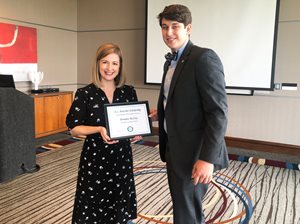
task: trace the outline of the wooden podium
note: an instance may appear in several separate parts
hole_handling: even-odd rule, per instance
[[[32,97],[13,88],[0,88],[0,183],[14,179],[18,175],[28,172],[34,172],[40,168],[36,163],[36,156],[34,140],[34,106]]]

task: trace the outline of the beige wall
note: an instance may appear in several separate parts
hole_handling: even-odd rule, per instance
[[[145,33],[145,1],[137,0],[125,0],[127,1],[113,0],[107,2],[96,0],[88,0],[90,1],[78,0],[78,57],[78,79],[79,83],[86,83],[90,78],[90,72],[91,62],[98,46],[106,42],[112,42],[117,44],[121,47],[123,54],[128,83],[140,85],[144,83],[143,79],[144,75]]]
[[[80,0],[78,16],[79,17],[78,28],[83,31],[78,35],[78,59],[79,63],[78,76],[79,83],[85,83],[88,78],[86,71],[90,69],[90,60],[96,48],[100,43],[110,41],[118,43],[123,49],[126,62],[129,83],[134,84],[137,89],[140,100],[149,100],[151,108],[156,105],[158,94],[158,86],[143,86],[144,68],[144,57],[145,45],[144,41],[145,29],[145,5],[144,1],[137,0],[125,1],[113,1],[103,4],[99,1],[88,2]],[[300,91],[291,91],[255,92],[255,96],[245,96],[229,95],[229,121],[227,135],[228,136],[291,144],[300,145],[300,101]],[[280,19],[277,51],[276,72],[275,82],[295,82],[300,84],[300,76],[298,67],[299,59],[297,55],[300,50],[299,42],[300,38],[300,3],[296,0],[282,0],[280,10]],[[98,14],[97,9],[101,11]],[[89,56],[89,58],[83,58]]]
[[[299,64],[300,60],[299,56],[300,48],[300,1],[296,0],[281,0],[281,2],[278,31],[276,64],[275,69],[275,82],[280,83],[285,82],[298,83],[298,91],[255,92],[255,95],[251,97],[233,96],[229,96],[229,122],[227,134],[229,136],[283,143],[300,145],[300,73]]]
[[[155,107],[158,95],[158,86],[144,85],[145,23],[145,0],[113,0],[109,1],[97,0],[25,0],[0,0],[0,22],[13,22],[38,28],[38,55],[39,69],[45,72],[45,78],[41,84],[46,85],[56,85],[62,89],[76,89],[76,82],[81,86],[89,83],[90,77],[91,61],[98,46],[105,42],[114,42],[120,45],[123,51],[125,67],[127,72],[128,82],[136,87],[140,100],[149,100],[150,107]],[[282,143],[300,145],[300,90],[295,91],[255,92],[254,96],[245,96],[229,95],[229,120],[227,136],[237,137]],[[279,28],[277,44],[276,73],[275,82],[291,82],[300,84],[299,63],[300,41],[300,0],[281,0]],[[24,82],[22,88],[26,88]]]
[[[43,87],[57,87],[63,90],[70,90],[76,88],[77,80],[77,1],[71,0],[25,0],[0,0],[0,22],[16,24],[24,26],[32,27],[37,29],[37,38],[38,70],[44,72],[44,78],[40,85]],[[26,92],[31,88],[31,82],[18,82],[16,85],[19,90]]]

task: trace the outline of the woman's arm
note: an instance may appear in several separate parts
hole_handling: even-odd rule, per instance
[[[75,137],[82,136],[84,136],[92,134],[100,133],[101,136],[104,142],[108,144],[114,144],[118,142],[119,141],[113,140],[112,141],[108,135],[107,136],[107,131],[105,127],[101,126],[93,126],[79,125],[70,130],[71,135]]]
[[[101,128],[104,128],[101,126],[92,126],[81,125],[77,126],[70,130],[71,135],[74,137],[84,136],[97,133],[100,133]]]

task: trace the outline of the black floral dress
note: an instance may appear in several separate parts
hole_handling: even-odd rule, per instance
[[[103,142],[101,135],[99,133],[86,136],[81,155],[78,173],[77,186],[74,205],[72,223],[101,224],[116,224],[127,223],[128,220],[135,219],[137,214],[136,196],[133,172],[132,150],[129,139],[119,141],[119,143],[110,145]],[[91,84],[83,88],[77,90],[74,100],[66,119],[67,126],[71,129],[78,125],[101,126],[105,126],[105,118],[103,105],[109,102],[104,92],[93,84]],[[137,101],[136,93],[133,87],[125,85],[115,90],[113,98],[113,103]]]

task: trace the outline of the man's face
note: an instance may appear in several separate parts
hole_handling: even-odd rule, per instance
[[[176,51],[181,47],[182,47],[185,42],[189,39],[189,35],[191,31],[192,26],[189,23],[185,28],[184,25],[185,24],[175,21],[168,20],[163,18],[161,28],[163,39],[165,43],[172,51]]]

